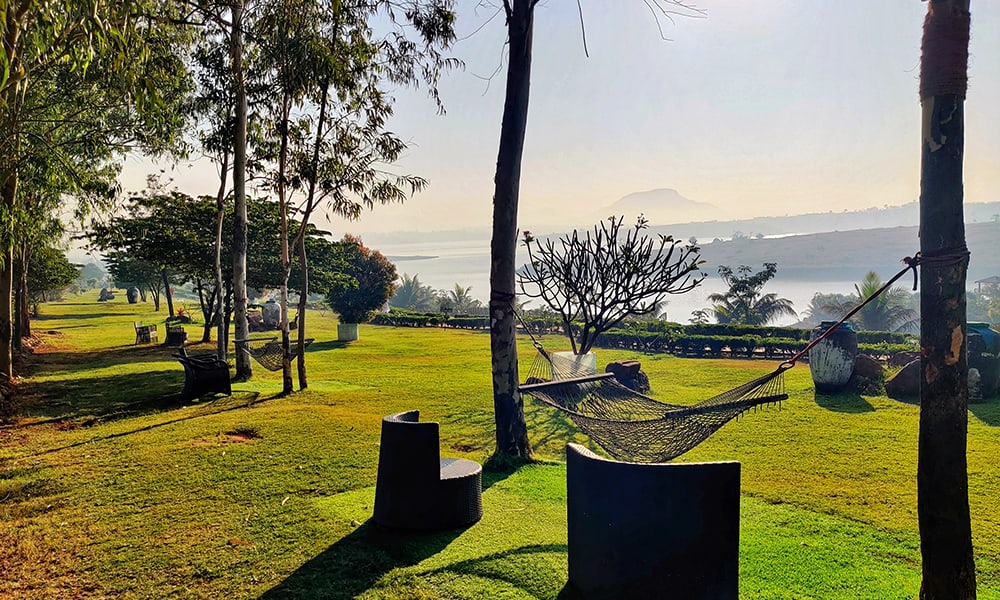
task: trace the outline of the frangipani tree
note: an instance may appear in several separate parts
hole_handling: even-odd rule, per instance
[[[628,317],[656,313],[668,295],[684,293],[693,289],[704,279],[695,275],[701,263],[699,247],[662,235],[653,238],[642,233],[647,227],[647,220],[640,215],[634,226],[623,229],[623,217],[610,217],[582,235],[577,231],[557,239],[538,239],[525,231],[524,240],[529,256],[529,264],[519,269],[518,282],[522,297],[541,300],[560,315],[564,332],[569,339],[575,354],[588,353],[601,333],[616,326]]]

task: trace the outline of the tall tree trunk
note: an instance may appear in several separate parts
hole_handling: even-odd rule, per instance
[[[232,5],[232,27],[230,40],[231,68],[234,86],[235,108],[233,175],[234,213],[234,228],[232,249],[233,270],[232,274],[235,334],[237,340],[235,381],[244,381],[252,377],[252,368],[249,355],[241,349],[249,335],[247,315],[248,306],[246,278],[247,268],[247,215],[246,188],[248,107],[245,80],[244,52],[242,35],[244,0],[235,0]]]
[[[13,376],[12,365],[12,321],[13,265],[14,257],[12,224],[17,192],[17,172],[12,167],[6,174],[2,190],[2,202],[6,217],[0,237],[2,244],[2,254],[0,268],[0,373]]]
[[[148,287],[151,295],[153,296],[154,308],[154,312],[159,312],[160,308],[160,295],[158,287],[151,283]]]
[[[31,336],[31,321],[30,306],[28,296],[28,282],[27,271],[31,253],[27,243],[21,243],[21,248],[16,263],[15,273],[17,278],[15,308],[15,328],[12,343],[14,349],[20,352],[23,339]]]
[[[227,360],[228,341],[226,337],[225,318],[223,308],[224,284],[221,257],[223,228],[225,211],[225,196],[229,162],[229,152],[224,150],[220,167],[220,185],[216,199],[216,220],[214,258],[214,264],[215,286],[217,291],[214,311],[217,330],[217,346],[216,353],[218,358],[223,361]]]
[[[280,254],[282,269],[282,278],[279,290],[280,321],[282,356],[282,394],[290,394],[293,390],[293,384],[290,355],[290,333],[288,317],[288,283],[291,265],[288,238],[288,207],[286,178],[288,149],[289,119],[291,104],[291,98],[286,90],[283,94],[282,100],[280,128],[280,137],[278,187]]]
[[[530,457],[522,398],[518,390],[519,381],[517,363],[516,328],[514,317],[517,221],[520,175],[528,109],[532,45],[533,12],[536,0],[512,0],[505,3],[509,41],[508,71],[495,182],[489,306],[491,321],[490,341],[496,434],[495,454],[499,457]]]
[[[301,278],[297,314],[298,325],[296,354],[298,359],[297,368],[299,390],[307,389],[307,370],[304,353],[305,345],[306,311],[309,291],[308,261],[306,251],[305,236],[310,217],[316,206],[316,185],[318,177],[319,154],[325,130],[329,97],[330,77],[326,75],[320,82],[320,92],[319,112],[311,159],[305,204],[299,229],[296,236],[295,243],[299,261]],[[340,21],[336,21],[333,39],[336,40]]]
[[[297,346],[296,350],[297,356],[297,372],[299,389],[304,390],[308,387],[304,351],[305,345],[306,311],[309,290],[308,267],[304,236],[298,239],[298,255],[301,275],[300,292],[297,310]]]
[[[969,26],[969,0],[932,0],[924,26],[920,86],[923,119],[922,134],[920,218],[920,247],[923,262],[920,293],[922,367],[917,486],[922,560],[921,600],[976,598],[976,587],[968,492],[967,453],[967,345],[965,284],[968,263],[963,212],[963,180],[964,112]]]
[[[160,271],[161,280],[165,291],[164,294],[166,300],[168,311],[168,317],[174,317],[175,315],[172,296],[172,290],[169,281],[167,270],[164,266]]]

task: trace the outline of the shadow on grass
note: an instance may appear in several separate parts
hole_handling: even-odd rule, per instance
[[[130,316],[125,312],[118,312],[112,311],[110,312],[89,312],[85,314],[70,313],[68,314],[41,314],[36,317],[32,317],[32,321],[40,323],[48,321],[75,320],[82,320],[97,319],[107,317],[125,317]],[[37,328],[42,329],[42,327]]]
[[[67,350],[43,351],[33,355],[28,359],[26,365],[31,374],[36,376],[48,373],[62,371],[85,365],[89,369],[103,368],[117,365],[169,361],[175,360],[172,355],[178,352],[179,347],[158,345],[125,345],[90,351],[75,351]],[[179,370],[182,367],[177,363]]]
[[[117,433],[86,439],[41,451],[35,453],[35,456],[49,454],[93,443],[119,438],[202,417],[212,416],[236,410],[248,408],[261,402],[279,397],[273,396],[260,400],[258,392],[237,392],[232,396],[227,396],[208,401],[204,405],[205,410],[184,416]],[[85,424],[90,425],[99,421],[103,422],[125,418],[138,415],[126,415],[122,413],[110,414]],[[182,403],[179,394],[169,397],[177,399],[173,408],[181,407]],[[0,459],[0,465],[5,463],[7,459]],[[247,396],[245,401],[240,399]]]
[[[532,446],[539,447],[553,443],[558,448],[565,448],[567,443],[580,441],[577,436],[580,432],[576,425],[569,419],[563,411],[557,410],[539,401],[532,401],[543,410],[535,410],[525,414],[528,432],[531,432]]]
[[[444,532],[426,533],[391,530],[380,527],[369,520],[317,556],[307,562],[284,580],[261,596],[262,600],[293,599],[344,599],[353,598],[370,588],[387,573],[396,568],[414,565],[438,553],[462,533],[462,529]]]
[[[24,402],[23,415],[42,418],[43,422],[68,421],[89,418],[105,420],[113,415],[117,418],[128,418],[182,405],[180,395],[184,380],[184,372],[179,364],[177,370],[158,370],[138,374],[134,373],[47,381],[29,381],[20,389]]]
[[[307,352],[312,351],[319,351],[348,348],[350,342],[345,342],[334,340],[329,340],[331,341],[315,342],[308,347]]]
[[[1000,426],[1000,395],[995,395],[994,397],[973,403],[969,403],[968,410],[978,419],[984,424],[995,427]]]
[[[814,395],[816,404],[821,407],[834,412],[839,412],[853,414],[872,412],[876,411],[870,403],[857,393],[851,392],[846,392],[834,395],[828,395],[817,393]]]

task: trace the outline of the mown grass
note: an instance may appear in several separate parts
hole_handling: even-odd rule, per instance
[[[26,413],[18,426],[0,428],[0,587],[0,597],[243,598],[566,598],[565,442],[580,439],[572,425],[540,406],[526,406],[532,444],[540,461],[510,472],[486,473],[483,521],[465,530],[428,535],[390,533],[370,525],[381,416],[418,407],[424,419],[441,421],[443,454],[485,461],[494,443],[487,334],[466,331],[362,327],[360,341],[346,345],[335,342],[335,319],[310,313],[309,390],[279,399],[279,375],[257,368],[252,382],[235,384],[233,397],[189,403],[179,401],[183,372],[167,348],[134,346],[133,320],[161,321],[143,305],[96,303],[90,296],[44,307],[35,327],[41,341],[24,382]],[[743,463],[740,584],[742,598],[916,598],[920,576],[915,486],[918,407],[876,396],[814,397],[806,366],[785,373],[790,399],[781,406],[745,415],[684,457],[685,461],[738,459]],[[970,492],[981,598],[1000,598],[1000,469],[993,461],[999,450],[1000,402],[972,406],[969,433]],[[774,368],[773,362],[640,357],[657,397],[683,403],[703,399]],[[520,351],[524,370],[535,353],[526,342]],[[635,356],[602,350],[599,362]],[[200,328],[190,325],[189,338],[200,339]],[[545,345],[561,350],[561,340],[550,338]]]

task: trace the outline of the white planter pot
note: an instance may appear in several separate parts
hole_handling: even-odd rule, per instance
[[[579,376],[597,374],[596,354],[591,352],[581,355],[576,355],[569,351],[551,353],[553,357],[553,361],[557,368],[568,363],[572,363],[572,371]]]
[[[358,332],[360,326],[356,323],[344,323],[342,324],[338,324],[338,341],[345,342],[354,341],[358,340],[359,336]]]

